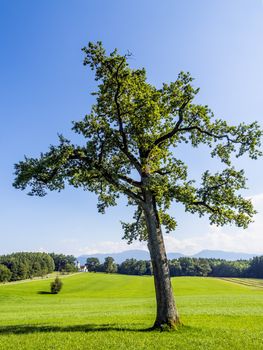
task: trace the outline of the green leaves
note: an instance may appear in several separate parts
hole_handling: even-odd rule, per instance
[[[239,194],[235,193],[241,189],[245,189],[246,180],[244,176],[244,170],[238,171],[233,168],[228,168],[223,171],[214,175],[211,175],[208,170],[203,174],[201,187],[195,191],[195,198],[193,202],[186,205],[186,210],[193,213],[198,212],[201,217],[205,214],[209,214],[210,223],[222,226],[222,225],[229,224],[234,224],[240,227],[246,228],[251,221],[252,223],[252,216],[256,213],[250,200],[244,198]]]
[[[251,202],[240,195],[239,191],[245,188],[244,172],[235,170],[231,164],[234,154],[237,158],[247,153],[250,158],[256,159],[263,154],[260,149],[262,132],[257,122],[232,126],[222,119],[215,119],[211,110],[206,106],[194,104],[194,99],[199,90],[193,86],[193,79],[189,73],[181,72],[176,80],[158,89],[147,82],[145,69],[133,69],[129,67],[129,59],[132,54],[120,55],[116,49],[108,55],[100,42],[90,43],[81,50],[85,53],[84,64],[94,70],[98,86],[97,90],[92,94],[96,96],[96,102],[83,120],[73,123],[73,131],[83,136],[85,142],[79,147],[60,136],[58,146],[51,146],[48,152],[40,155],[39,159],[27,158],[15,165],[15,177],[14,186],[23,190],[30,186],[29,194],[43,196],[47,190],[63,190],[66,184],[94,192],[98,195],[98,210],[103,213],[107,207],[117,205],[117,200],[122,193],[128,197],[128,205],[135,205],[136,209],[134,218],[135,222],[131,224],[123,223],[124,237],[130,241],[134,239],[148,239],[143,213],[146,202],[145,191],[150,191],[156,203],[159,219],[169,232],[176,228],[176,222],[168,212],[173,201],[184,203],[187,211],[209,216],[211,223],[222,225],[230,223],[244,228],[251,222],[254,211]],[[187,143],[193,147],[206,144],[212,157],[216,157],[226,165],[226,169],[213,175],[208,171],[204,173],[200,188],[194,187],[194,181],[188,178],[187,165],[176,157],[176,147],[181,143]]]
[[[135,240],[143,241],[147,241],[148,238],[148,234],[144,216],[142,209],[139,206],[135,211],[133,218],[135,221],[131,223],[129,223],[121,222],[122,227],[124,232],[123,239],[126,239],[128,244],[130,244]]]

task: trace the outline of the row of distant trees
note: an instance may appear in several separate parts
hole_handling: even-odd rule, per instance
[[[130,259],[125,260],[122,264],[116,264],[113,258],[109,256],[110,257],[106,257],[104,263],[100,263],[99,258],[93,257],[87,258],[86,265],[89,272],[96,272],[115,273],[135,275],[152,275],[152,269],[151,262],[142,260]]]
[[[95,257],[87,258],[85,266],[86,265],[87,267],[89,272],[99,272],[114,273],[118,273],[118,266],[115,262],[113,258],[109,256],[110,257],[106,257],[104,263],[101,264],[98,258]]]
[[[51,253],[48,255],[50,255],[54,262],[54,267],[55,271],[58,271],[64,273],[68,273],[75,272],[78,270],[75,263],[76,262],[76,258],[72,255],[68,255]]]
[[[0,282],[4,282],[21,280],[44,276],[54,271],[58,271],[64,273],[74,272],[78,270],[75,265],[75,257],[71,255],[67,255],[51,253],[51,254],[46,253],[24,252],[20,252],[7,255],[0,256]]]
[[[43,276],[53,271],[54,271],[54,262],[52,258],[49,254],[45,253],[38,253],[23,252],[19,253],[16,253],[5,255],[0,256],[0,282],[21,280],[38,276]]]
[[[227,277],[236,277],[259,278],[263,278],[263,255],[249,260],[228,261],[221,259],[212,259],[198,258],[182,257],[178,259],[169,260],[169,268],[171,276],[196,276]],[[96,272],[117,273],[131,275],[152,275],[152,267],[150,261],[131,259],[127,259],[120,264],[116,264],[112,257],[107,257],[102,265],[98,258],[92,257],[87,258],[86,265],[90,272]]]
[[[43,276],[54,271],[65,273],[77,272],[77,268],[75,264],[76,259],[73,255],[38,253],[27,253],[23,252],[0,256],[0,282],[14,281]],[[228,261],[220,259],[211,259],[182,257],[178,259],[169,260],[169,268],[171,276],[201,276],[224,277],[240,277],[263,278],[263,255],[249,260]],[[104,263],[100,263],[99,259],[93,257],[87,258],[86,265],[90,272],[94,272],[117,273],[131,275],[152,275],[152,267],[150,261],[132,259],[128,259],[120,264],[116,264],[113,258],[109,256],[105,259]]]

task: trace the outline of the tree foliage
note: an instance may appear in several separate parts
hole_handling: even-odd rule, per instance
[[[12,274],[12,273],[5,265],[1,264],[0,265],[0,282],[6,282],[10,281]]]
[[[263,278],[263,256],[259,256],[249,260],[244,260],[230,261],[222,259],[207,258],[203,258],[181,257],[177,259],[169,260],[169,269],[171,277],[180,276],[224,277],[237,277],[242,278],[244,277]],[[152,275],[152,270],[151,261],[143,260],[137,260],[133,258],[124,261],[117,265],[117,273],[129,275]],[[92,271],[97,272],[107,272],[104,267],[107,267],[107,263],[96,264]],[[91,261],[98,259],[90,257]]]
[[[57,294],[61,291],[63,284],[59,277],[57,276],[53,282],[52,281],[50,285],[51,293],[53,294]]]
[[[112,257],[106,257],[103,265],[103,271],[107,273],[116,273],[117,271],[117,266]]]
[[[0,256],[0,264],[4,265],[10,270],[11,274],[11,279],[12,281],[25,279],[39,276],[43,276],[54,271],[54,262],[52,258],[49,254],[45,253],[17,252],[19,253],[13,253],[8,255],[4,255]]]
[[[249,270],[250,262],[246,260],[231,261],[227,261],[222,259],[212,259],[184,257],[180,257],[182,258],[171,260],[169,263],[170,272],[171,276],[200,276],[207,277],[205,276],[218,277],[249,277]]]
[[[87,267],[89,272],[97,272],[98,269],[100,265],[100,262],[98,258],[94,257],[89,257],[88,259],[87,257],[86,264]]]
[[[55,267],[55,271],[64,272],[76,272],[77,270],[75,263],[76,262],[76,258],[72,255],[66,255],[62,254],[50,253],[49,255],[51,256],[54,261]]]
[[[149,270],[149,263],[148,261],[132,259],[126,259],[125,261],[121,263],[118,267],[118,273],[132,275],[142,275],[151,274]]]
[[[263,278],[263,256],[258,256],[253,258],[250,265],[249,272],[250,277],[259,278]]]
[[[84,64],[89,66],[95,73],[95,78],[98,83],[98,90],[92,94],[96,97],[96,102],[83,120],[73,123],[73,130],[84,137],[85,143],[76,145],[60,135],[58,146],[51,146],[48,152],[41,154],[39,158],[27,158],[15,165],[16,176],[14,186],[21,189],[31,188],[29,194],[44,196],[47,190],[63,190],[66,184],[94,192],[98,195],[98,210],[103,213],[107,207],[115,205],[121,193],[128,197],[128,204],[135,206],[134,223],[122,223],[125,237],[130,243],[134,239],[147,240],[148,236],[144,218],[145,190],[150,190],[154,196],[159,219],[168,232],[176,227],[175,217],[169,213],[169,209],[173,201],[183,203],[187,212],[208,215],[210,223],[218,225],[234,224],[245,229],[251,221],[254,211],[251,201],[241,196],[239,191],[247,187],[244,171],[235,169],[232,163],[233,156],[239,157],[245,154],[254,159],[261,155],[260,140],[262,134],[257,121],[247,125],[243,123],[236,126],[230,125],[224,120],[215,118],[213,112],[206,106],[195,104],[194,99],[199,90],[193,86],[193,79],[189,73],[180,73],[176,81],[164,84],[159,89],[147,82],[145,69],[133,69],[129,67],[128,60],[131,54],[121,55],[115,50],[108,56],[100,42],[90,44],[82,49],[85,55]],[[180,143],[187,143],[193,147],[207,145],[211,156],[219,159],[225,166],[224,170],[213,174],[208,170],[204,172],[200,186],[196,186],[195,180],[188,177],[187,164],[176,155],[176,149]]]

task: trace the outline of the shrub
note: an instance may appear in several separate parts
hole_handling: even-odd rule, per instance
[[[52,281],[50,286],[51,288],[51,293],[53,294],[57,294],[59,293],[61,289],[63,284],[61,280],[60,280],[58,276],[57,276],[53,282]]]

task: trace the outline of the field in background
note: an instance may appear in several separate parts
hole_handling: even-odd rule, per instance
[[[16,350],[25,349],[58,350],[99,349],[137,350],[146,349],[165,350],[169,349],[182,350],[224,350],[263,349],[263,285],[261,280],[237,279],[223,279],[192,277],[181,277],[173,278],[173,284],[178,306],[184,326],[176,332],[149,332],[145,330],[153,324],[155,311],[155,303],[152,277],[142,277],[134,276],[82,273],[62,278],[64,284],[61,293],[57,295],[48,295],[50,279],[38,280],[26,283],[0,285],[0,349]]]

